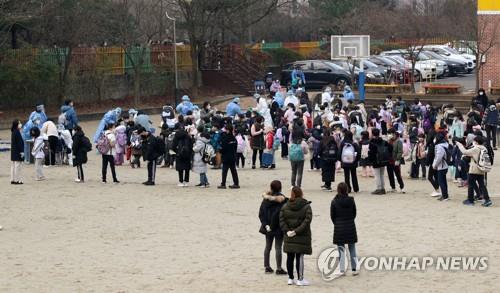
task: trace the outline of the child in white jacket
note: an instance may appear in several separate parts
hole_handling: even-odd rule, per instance
[[[36,173],[35,178],[36,181],[41,181],[45,179],[45,177],[43,173],[43,166],[45,157],[44,148],[45,143],[42,136],[40,134],[40,130],[37,128],[33,128],[30,130],[30,134],[34,141],[34,145],[32,150],[32,154],[35,159],[35,169]]]

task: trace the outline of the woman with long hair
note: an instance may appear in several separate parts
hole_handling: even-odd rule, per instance
[[[21,170],[22,162],[26,154],[24,154],[24,142],[21,133],[22,128],[22,124],[19,119],[15,119],[12,123],[11,132],[11,184],[17,184],[15,185],[23,184],[21,177]]]
[[[357,241],[357,235],[355,223],[354,221],[356,217],[356,207],[354,199],[348,195],[348,185],[342,181],[337,187],[337,194],[331,202],[330,213],[331,219],[334,226],[333,243],[337,245],[340,256],[340,275],[344,275],[346,266],[345,263],[345,245],[348,246],[351,263],[351,269],[354,275],[358,275],[357,266],[357,259],[355,245]]]
[[[290,199],[282,208],[279,216],[281,230],[285,233],[284,244],[284,250],[287,254],[288,285],[308,286],[309,282],[304,279],[304,254],[312,255],[311,234],[311,230],[310,226],[313,214],[310,205],[311,202],[303,198],[303,193],[300,187],[296,186],[292,188]],[[297,281],[295,281],[293,272],[294,270],[294,262],[295,262],[297,274]]]

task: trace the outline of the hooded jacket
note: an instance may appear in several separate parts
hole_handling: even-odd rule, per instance
[[[345,100],[349,101],[350,100],[354,100],[355,98],[354,94],[349,86],[346,86],[344,92],[343,91],[343,95],[345,99]]]
[[[77,117],[76,112],[72,106],[68,105],[65,105],[61,106],[61,113],[65,115],[66,121],[65,129],[74,129],[75,126],[78,125],[78,121],[79,122]]]
[[[356,212],[356,207],[355,202],[353,197],[347,196],[341,196],[337,195],[331,202],[330,212],[331,220],[334,225],[333,242],[334,244],[341,245],[355,243],[358,241],[357,237],[357,233],[355,224]]]
[[[275,198],[279,196],[284,197],[284,201],[280,202],[264,198],[261,204],[259,211],[259,218],[261,223],[261,227],[259,231],[263,234],[278,236],[283,236],[283,232],[280,226],[279,217],[281,209],[287,202],[287,198],[283,194],[280,193],[271,195],[272,198]],[[271,230],[269,233],[265,228],[266,225],[269,225]]]
[[[233,117],[240,113],[241,113],[241,108],[239,104],[233,101],[227,105],[226,109],[226,113],[228,117]]]
[[[294,201],[288,201],[282,208],[280,212],[280,224],[281,230],[285,233],[284,237],[284,246],[283,248],[284,252],[289,253],[312,254],[311,235],[311,230],[310,226],[312,221],[313,213],[310,204],[311,202],[303,198],[298,198]],[[288,237],[286,233],[289,231],[295,231],[296,235],[292,237]]]
[[[446,152],[449,146],[448,142],[443,138],[437,140],[435,147],[435,156],[432,165],[433,168],[439,171],[442,170],[448,169],[448,165],[446,162]]]
[[[193,160],[193,164],[192,168],[193,172],[200,174],[208,172],[207,171],[207,165],[203,160],[203,153],[205,149],[205,146],[210,143],[210,140],[204,137],[200,136],[198,136],[193,147],[193,154],[194,152]]]

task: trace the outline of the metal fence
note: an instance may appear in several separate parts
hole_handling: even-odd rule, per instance
[[[169,72],[174,70],[174,51],[172,46],[155,46],[147,48],[135,47],[125,48],[117,47],[73,48],[71,54],[70,71],[78,73],[92,72],[98,70],[114,75],[123,75],[126,73],[131,73],[135,66],[142,64],[140,67],[143,72],[153,72],[157,69]],[[64,65],[70,49],[64,48],[24,48],[22,49],[0,51],[0,63],[7,63],[18,64],[40,62],[51,65],[60,67]],[[189,46],[183,45],[177,47],[178,67],[179,71],[190,71],[192,63]]]

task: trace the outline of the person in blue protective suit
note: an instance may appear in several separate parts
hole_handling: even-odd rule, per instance
[[[234,97],[231,103],[228,104],[226,108],[226,113],[228,117],[234,117],[239,114],[241,113],[241,108],[239,104],[240,102],[240,98],[238,97]]]
[[[279,107],[279,108],[284,109],[282,108],[286,105],[284,103],[285,99],[282,93],[280,92],[276,92],[276,94],[274,96],[273,100],[276,101]]]
[[[30,130],[33,128],[39,128],[42,126],[41,119],[42,119],[40,114],[36,112],[35,112],[30,115],[31,119],[29,119],[23,127],[22,130],[22,137],[24,141],[24,161],[29,164],[30,156],[30,148],[28,142],[32,140],[31,133],[30,135]]]
[[[48,120],[47,116],[45,112],[45,109],[43,104],[37,104],[36,106],[36,110],[31,113],[28,119],[29,120],[33,120],[34,116],[38,116],[40,120],[40,126]]]
[[[115,124],[118,120],[120,117],[122,110],[118,106],[118,108],[111,110],[110,110],[104,115],[99,124],[96,130],[93,140],[94,144],[95,142],[96,144],[99,137],[103,132],[106,125],[111,124]]]
[[[144,128],[150,133],[154,134],[155,130],[152,125],[152,121],[150,119],[148,115],[144,114],[138,114],[134,121],[136,126],[137,125],[144,127]]]
[[[193,112],[193,108],[194,106],[192,102],[191,104],[190,98],[186,95],[185,94],[182,98],[182,102],[176,107],[176,111],[180,114],[184,116],[186,116],[189,111]]]
[[[304,73],[301,69],[300,66],[296,66],[293,70],[291,74],[291,80],[293,81],[299,79],[300,79],[300,83],[299,84],[300,86],[304,86],[306,83],[306,81]]]
[[[64,116],[64,125],[65,129],[70,130],[70,133],[77,126],[79,121],[77,117],[76,112],[74,109],[74,104],[73,100],[69,99],[64,102],[64,103],[61,107],[61,112]]]
[[[351,89],[350,86],[346,85],[344,89],[343,95],[346,100],[347,101],[354,100],[355,98],[354,94]]]

